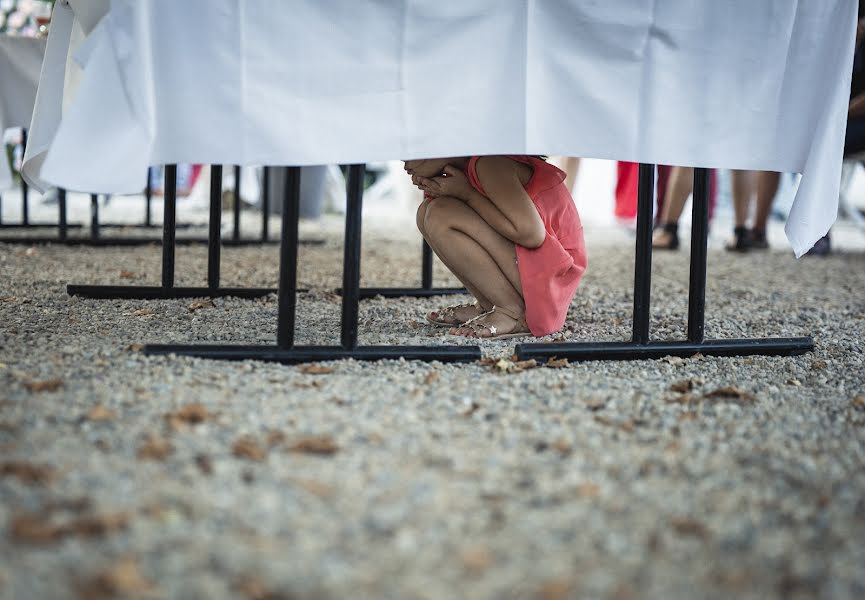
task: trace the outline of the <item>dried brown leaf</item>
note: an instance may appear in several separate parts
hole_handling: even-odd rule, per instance
[[[188,307],[189,312],[195,312],[199,310],[216,307],[212,300],[203,300],[201,301],[195,301],[189,304]]]
[[[209,456],[203,454],[199,454],[195,456],[195,462],[201,473],[205,475],[210,475],[213,473],[213,469],[212,462]]]
[[[716,399],[720,401],[732,401],[740,403],[751,403],[756,401],[756,397],[752,394],[735,386],[725,386],[709,392],[704,395],[704,398],[709,399]]]
[[[275,430],[269,432],[266,438],[266,443],[268,447],[272,448],[279,445],[285,443],[287,435],[283,431]]]
[[[119,273],[119,277],[123,279],[131,279],[135,278],[136,274],[134,272],[126,270],[120,270]]]
[[[101,514],[78,516],[63,520],[56,517],[55,513],[63,509],[47,506],[42,512],[24,513],[18,513],[12,517],[9,529],[12,539],[21,543],[42,544],[56,542],[68,537],[76,536],[87,538],[102,537],[117,530],[128,528],[129,516],[125,513]]]
[[[144,344],[138,343],[132,343],[127,346],[127,350],[133,352],[139,352],[144,348]]]
[[[0,477],[14,477],[23,483],[29,485],[42,485],[48,483],[55,478],[56,474],[50,466],[31,463],[23,461],[7,461],[0,463]]]
[[[574,586],[573,581],[566,579],[553,579],[543,583],[537,595],[538,600],[566,600],[571,597]]]
[[[664,402],[672,404],[675,403],[680,404],[687,405],[699,402],[700,398],[692,393],[682,393],[682,394],[666,398]]]
[[[865,394],[858,394],[851,400],[851,404],[854,409],[861,410],[865,410]]]
[[[685,393],[690,391],[694,389],[695,385],[694,380],[690,379],[686,379],[674,383],[669,387],[672,391],[680,393]]]
[[[106,569],[83,582],[80,589],[82,598],[86,598],[94,600],[106,600],[121,597],[139,597],[150,594],[154,589],[154,583],[145,578],[140,570],[137,560],[131,557],[127,557],[119,560]]]
[[[615,427],[623,431],[630,433],[634,430],[636,423],[633,419],[617,420],[601,415],[595,415],[594,419],[597,422],[604,425]]]
[[[690,536],[704,539],[709,536],[709,532],[705,525],[698,521],[689,517],[677,517],[670,520],[671,527],[679,534],[683,536]]]
[[[165,414],[165,418],[173,429],[181,429],[187,426],[201,424],[213,416],[202,403],[192,403],[183,406],[173,412]]]
[[[661,359],[666,362],[673,366],[677,366],[682,364],[685,362],[683,358],[675,356],[666,356]]]
[[[31,392],[51,392],[60,389],[64,384],[63,380],[59,378],[53,378],[48,380],[23,382],[23,384],[26,389]]]
[[[476,402],[472,401],[469,407],[460,414],[465,417],[469,417],[473,415],[477,410],[479,410],[481,406]]]
[[[333,367],[325,366],[315,364],[306,365],[301,367],[300,371],[305,374],[311,374],[315,375],[328,374],[332,373],[336,370]]]
[[[232,452],[235,457],[253,461],[263,461],[266,457],[266,453],[261,447],[255,439],[249,436],[244,436],[237,440],[233,446]]]
[[[546,367],[551,368],[564,368],[568,366],[569,362],[567,358],[558,358],[554,356],[549,358],[545,364]]]
[[[151,316],[155,314],[154,310],[150,308],[143,308],[135,310],[129,315],[136,317],[142,317]]]
[[[494,557],[491,551],[485,546],[476,545],[462,549],[461,556],[464,568],[470,573],[477,575],[487,570],[494,563]]]
[[[87,419],[91,421],[108,421],[115,420],[117,416],[115,411],[100,404],[101,405],[96,405],[89,410],[87,414]]]
[[[571,453],[573,449],[571,443],[566,440],[558,439],[552,443],[552,448],[558,452],[562,455],[567,455]]]
[[[440,377],[438,371],[431,371],[424,377],[424,384],[429,385],[437,381]]]
[[[598,496],[600,492],[600,488],[598,484],[593,483],[589,482],[585,482],[577,485],[575,489],[576,495],[579,497],[594,497]]]
[[[173,447],[169,441],[156,434],[151,433],[147,435],[142,445],[138,448],[137,455],[138,459],[143,460],[152,460],[161,461],[166,459],[173,451]]]
[[[340,449],[331,436],[322,435],[320,436],[313,436],[302,438],[294,442],[289,448],[290,451],[300,453],[320,455],[333,455]]]
[[[599,398],[591,398],[586,401],[586,406],[589,410],[594,412],[602,409],[606,406],[607,400]]]

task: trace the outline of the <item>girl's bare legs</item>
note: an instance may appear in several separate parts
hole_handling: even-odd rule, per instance
[[[574,186],[580,165],[580,158],[576,157],[564,157],[562,160],[562,169],[566,174],[565,184],[566,188],[569,192],[573,193]]]
[[[492,309],[493,304],[468,282],[461,278],[448,262],[437,248],[438,241],[430,238],[425,229],[426,213],[432,201],[426,199],[420,205],[416,214],[416,222],[420,232],[433,251],[451,272],[456,276],[471,295],[475,298],[476,302],[475,306],[459,306],[429,313],[429,318],[437,320],[452,316],[456,324],[461,324]]]
[[[669,178],[660,221],[662,227],[656,231],[653,237],[653,247],[661,249],[675,249],[678,245],[678,239],[676,233],[676,227],[683,211],[685,204],[693,189],[693,167],[672,167]]]
[[[448,197],[438,197],[427,207],[423,227],[428,240],[455,275],[471,290],[476,290],[476,297],[518,315],[525,315],[525,307],[516,259],[515,244],[496,231],[462,200]],[[478,324],[489,327],[493,325],[498,333],[520,332],[520,323],[502,312],[496,312],[480,318]],[[451,331],[460,335],[469,335],[472,330],[462,328]]]

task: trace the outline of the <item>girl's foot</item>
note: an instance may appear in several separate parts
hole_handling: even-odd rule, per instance
[[[450,334],[471,338],[496,340],[528,336],[532,335],[525,321],[524,314],[514,312],[495,305],[491,310],[469,321],[462,326],[450,329]]]
[[[484,309],[476,302],[471,304],[464,304],[447,307],[439,311],[431,311],[426,317],[427,321],[435,325],[452,327],[461,325],[485,313]]]
[[[658,226],[653,234],[652,245],[653,249],[670,250],[675,250],[679,248],[678,223],[666,223]]]
[[[749,235],[749,247],[760,250],[764,250],[769,248],[765,230],[751,229]]]

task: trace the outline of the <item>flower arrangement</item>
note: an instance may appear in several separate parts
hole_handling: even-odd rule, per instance
[[[32,37],[37,35],[40,31],[40,20],[44,20],[50,13],[54,0],[0,0],[0,34],[11,34]]]

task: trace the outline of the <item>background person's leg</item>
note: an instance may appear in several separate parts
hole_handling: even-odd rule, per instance
[[[766,233],[767,224],[773,202],[778,190],[780,179],[780,173],[772,171],[761,171],[757,173],[757,182],[756,186],[757,200],[754,221],[754,225],[751,232],[751,238],[750,242],[753,247],[761,249],[768,248]]]
[[[747,170],[730,170],[734,219],[734,238],[725,246],[730,251],[747,251],[749,240],[747,226],[747,220],[755,185],[755,172]]]
[[[685,204],[693,189],[693,167],[672,167],[666,190],[660,222],[661,226],[655,233],[653,237],[653,247],[659,249],[674,249],[678,247],[678,222],[684,209]]]

